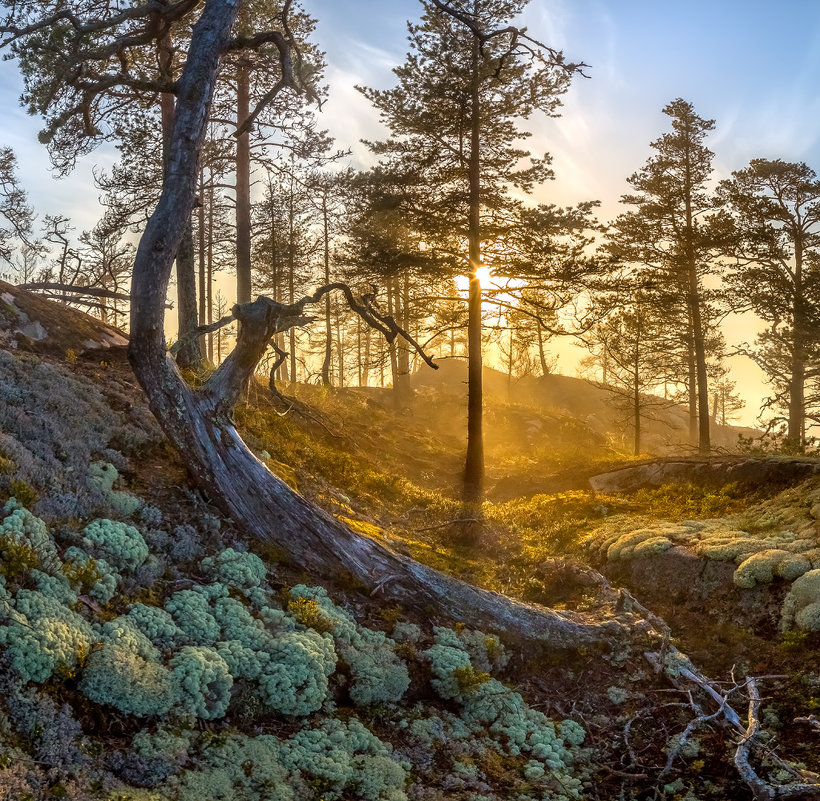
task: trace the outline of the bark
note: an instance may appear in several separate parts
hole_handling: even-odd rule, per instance
[[[332,343],[333,345],[331,319],[331,302],[330,295],[327,295],[325,301],[325,331],[326,335],[325,352],[322,368],[322,381],[325,386],[332,386],[331,375]],[[324,263],[324,276],[325,284],[330,283],[330,271],[329,266],[330,260],[327,198],[323,195],[322,202],[323,240],[324,251],[323,255]]]
[[[369,386],[369,379],[371,367],[370,363],[371,357],[371,332],[369,327],[365,326],[364,337],[365,337],[364,354],[364,361],[362,373],[364,386]]]
[[[412,405],[413,394],[410,379],[411,368],[410,363],[410,350],[405,340],[400,340],[397,344],[397,369],[398,391],[400,402],[404,409]],[[397,318],[404,330],[410,330],[410,280],[409,271],[405,271],[402,277],[397,278],[397,300],[400,298],[400,304],[397,310]],[[401,285],[401,291],[398,290]]]
[[[398,374],[398,366],[397,351],[395,343],[388,343],[388,349],[390,361],[391,373],[391,380],[393,388],[393,394],[394,402],[397,408],[401,408],[400,384]],[[393,280],[389,280],[387,287],[387,296],[388,314],[395,317],[395,307],[394,303],[395,293]]]
[[[689,416],[689,445],[695,448],[698,444],[697,381],[696,363],[694,347],[694,339],[692,334],[691,319],[690,317],[690,324],[689,337],[687,343],[688,404]]]
[[[237,281],[237,302],[241,304],[250,302],[252,295],[251,262],[251,209],[250,186],[250,136],[248,130],[237,136],[236,147],[236,259]],[[250,115],[249,79],[249,68],[241,64],[237,70],[237,126],[240,128]]]
[[[209,325],[213,323],[213,256],[214,234],[214,200],[213,173],[210,174],[211,184],[209,188],[208,227],[207,266],[207,285],[206,289],[207,295],[207,322]],[[208,333],[208,357],[210,362],[214,363],[214,352],[213,333]]]
[[[540,365],[542,370],[542,376],[547,376],[549,373],[549,368],[547,363],[544,342],[543,332],[540,324],[536,324],[536,328],[538,341],[538,349]],[[606,384],[606,368],[604,364],[603,371],[603,383]]]
[[[480,107],[479,62],[480,50],[478,38],[474,38],[472,56],[471,117],[471,134],[469,162],[469,213],[468,230],[469,270],[468,317],[468,435],[463,496],[467,503],[478,503],[482,499],[484,471],[483,420],[482,311],[482,295],[478,272],[481,265],[480,220]]]
[[[338,385],[341,389],[346,383],[344,353],[344,346],[341,327],[341,313],[337,311],[336,320],[336,346],[338,358]]]
[[[205,187],[204,172],[204,167],[200,164],[199,178],[198,232],[198,263],[199,273],[198,300],[199,304],[198,315],[198,320],[212,322],[207,316],[207,296],[206,292],[207,276],[206,231]],[[208,351],[206,338],[201,336],[198,344],[200,353],[204,356]]]
[[[685,229],[686,267],[688,283],[688,300],[693,340],[696,369],[697,385],[698,431],[698,450],[701,455],[708,455],[711,449],[710,434],[709,397],[705,337],[702,316],[702,308],[701,294],[694,240],[695,234],[692,206],[692,190],[691,166],[688,150],[685,165]]]
[[[634,455],[637,456],[641,453],[641,408],[640,385],[640,377],[638,364],[636,359],[633,381],[633,403],[634,447]]]
[[[191,209],[189,212],[176,255],[177,305],[178,336],[181,340],[187,333],[197,328],[198,323],[196,306],[197,300]],[[163,144],[164,179],[171,175],[170,152],[170,143],[174,132],[176,121],[175,100],[173,95],[164,92],[160,97]],[[178,351],[177,360],[181,367],[192,368],[202,364],[202,355],[195,340],[191,340],[185,348]],[[172,62],[173,54],[170,37],[166,36],[159,44],[159,59],[162,71],[172,78],[173,72]]]
[[[225,50],[238,5],[230,0],[213,0],[205,4],[200,18],[194,27],[187,63],[179,82],[176,125],[170,148],[169,169],[157,207],[149,220],[138,247],[132,282],[130,361],[156,418],[199,485],[250,536],[277,544],[301,569],[335,575],[344,570],[374,594],[379,593],[392,601],[429,611],[528,641],[539,641],[553,648],[572,647],[619,638],[626,633],[620,623],[588,624],[567,614],[515,601],[474,587],[393,552],[373,540],[357,534],[306,501],[275,476],[249,451],[230,422],[231,411],[275,333],[305,322],[304,306],[321,300],[320,294],[288,306],[266,298],[234,307],[233,315],[241,324],[235,349],[199,391],[191,388],[182,379],[173,360],[166,353],[163,325],[163,305],[170,278],[172,265],[193,206],[199,156],[221,53]],[[393,340],[397,334],[387,320],[365,320]],[[346,299],[361,317],[351,293]]]
[[[805,409],[806,331],[803,294],[803,244],[801,236],[797,233],[794,246],[795,261],[793,315],[794,323],[789,385],[788,422],[787,435],[792,447],[802,453],[805,449]]]
[[[177,254],[176,261],[177,297],[179,329],[178,335],[180,339],[198,327],[196,275],[192,220],[189,214]],[[203,360],[198,339],[190,339],[184,348],[178,352],[177,360],[182,368],[195,368],[200,366]]]

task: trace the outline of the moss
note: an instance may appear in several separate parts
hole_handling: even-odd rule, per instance
[[[23,507],[31,507],[37,502],[37,494],[33,488],[23,480],[13,480],[10,484],[10,493]]]

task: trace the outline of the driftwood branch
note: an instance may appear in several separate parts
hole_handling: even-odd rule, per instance
[[[52,282],[32,282],[18,285],[18,288],[30,291],[38,291],[40,290],[65,293],[80,296],[85,296],[130,302],[131,295],[114,291],[99,287],[87,286],[81,286]]]
[[[233,306],[230,314],[211,324],[199,326],[181,337],[169,350],[173,356],[190,341],[208,333],[212,333],[236,321],[242,323],[236,346],[233,352],[214,375],[211,392],[216,398],[218,391],[225,391],[227,401],[231,398],[230,389],[237,390],[237,377],[232,374],[238,369],[243,385],[270,344],[274,335],[295,327],[313,322],[315,318],[305,314],[305,307],[319,303],[323,297],[336,290],[343,294],[348,305],[364,322],[381,333],[389,343],[400,337],[404,338],[433,370],[438,367],[413,336],[396,323],[394,318],[379,311],[375,304],[375,292],[357,296],[346,283],[336,282],[319,287],[314,293],[291,304],[283,304],[262,295],[252,303]],[[277,369],[285,357],[277,350]],[[256,359],[249,372],[249,364],[255,353]],[[233,358],[235,352],[240,354]]]

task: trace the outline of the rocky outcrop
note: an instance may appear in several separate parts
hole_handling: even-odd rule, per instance
[[[737,458],[717,460],[663,460],[628,466],[589,478],[589,486],[597,492],[609,493],[628,492],[647,487],[657,487],[667,483],[690,483],[698,485],[721,485],[731,482],[746,484],[763,484],[773,482],[780,484],[795,484],[813,475],[820,473],[820,460],[812,458],[797,459],[782,457],[763,458]]]

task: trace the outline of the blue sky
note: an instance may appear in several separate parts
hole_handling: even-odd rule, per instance
[[[530,120],[531,148],[553,154],[556,180],[537,191],[538,200],[569,203],[591,198],[601,199],[603,217],[615,216],[627,176],[643,164],[650,153],[649,143],[667,129],[667,120],[660,108],[678,96],[692,102],[700,116],[716,120],[716,130],[707,142],[715,153],[716,178],[724,177],[756,157],[803,161],[820,170],[820,3],[815,0],[723,0],[678,2],[642,0],[531,0],[523,20],[533,36],[563,50],[569,59],[589,63],[589,80],[577,79],[566,96],[561,118]],[[420,6],[416,0],[303,0],[305,8],[319,20],[316,39],[327,53],[330,99],[322,113],[323,124],[335,135],[340,146],[353,148],[355,163],[366,163],[368,156],[358,139],[381,135],[376,116],[353,86],[358,83],[385,88],[393,83],[390,68],[401,61],[406,51],[406,20],[418,17]],[[0,128],[0,144],[13,146],[19,155],[22,179],[40,213],[63,213],[75,220],[79,229],[92,226],[99,214],[91,174],[92,166],[111,163],[111,150],[98,150],[67,179],[52,181],[47,156],[35,137],[40,125],[16,106],[21,86],[13,62],[0,62],[0,99],[4,112]],[[737,360],[732,364],[746,391],[757,397],[762,391],[759,373],[746,361]],[[749,334],[749,321],[734,321],[727,337],[736,342]]]

